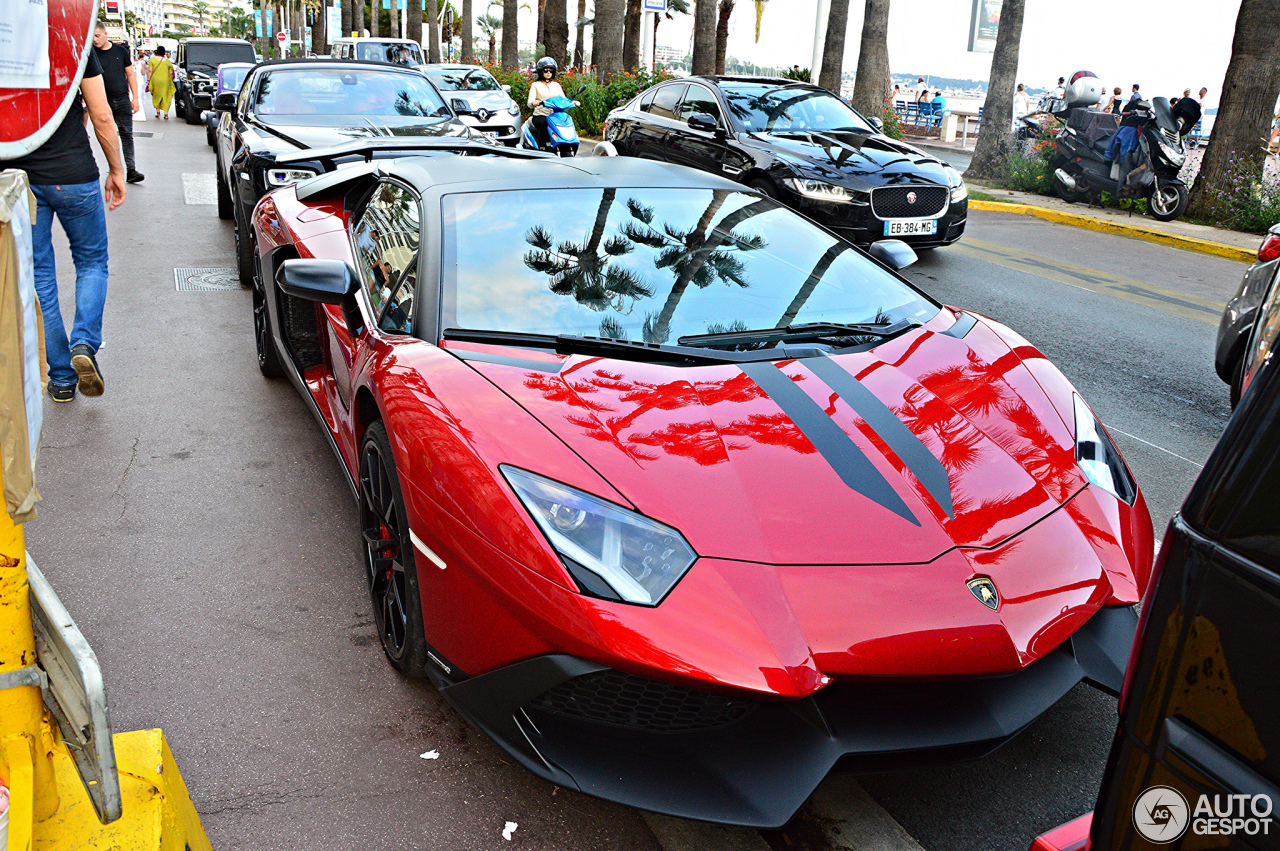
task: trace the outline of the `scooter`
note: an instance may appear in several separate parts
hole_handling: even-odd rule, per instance
[[[1134,101],[1127,105],[1118,127],[1113,114],[1073,108],[1055,142],[1055,152],[1050,164],[1056,192],[1063,200],[1070,201],[1107,192],[1118,198],[1146,199],[1150,216],[1160,221],[1175,220],[1185,211],[1189,196],[1187,187],[1178,176],[1187,156],[1177,123],[1166,98],[1158,97],[1149,101]],[[1118,145],[1111,144],[1113,139],[1120,132],[1134,132],[1137,144],[1122,156],[1117,153]]]
[[[532,150],[543,150],[555,153],[561,157],[576,157],[579,147],[579,138],[572,118],[568,115],[567,110],[580,104],[569,98],[556,96],[543,101],[543,105],[551,109],[552,113],[547,116],[547,127],[550,143],[546,146],[539,146],[533,134],[532,119],[526,120],[523,125],[521,135],[521,147]]]

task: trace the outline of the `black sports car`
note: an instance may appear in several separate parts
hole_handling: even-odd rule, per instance
[[[776,198],[861,246],[887,237],[903,239],[917,249],[953,244],[963,233],[967,216],[967,190],[958,171],[914,147],[883,135],[878,119],[868,120],[828,90],[786,79],[726,76],[689,77],[652,87],[609,114],[599,152],[675,162],[728,177]]]
[[[258,200],[271,189],[312,177],[334,166],[321,160],[318,153],[350,141],[380,138],[411,140],[429,138],[484,139],[461,122],[430,81],[417,70],[384,64],[343,61],[294,60],[260,64],[250,72],[239,93],[229,92],[218,97],[214,108],[230,113],[229,120],[220,122],[216,147],[218,217],[236,220],[237,258],[241,284],[251,287],[253,275],[252,235],[247,223]]]

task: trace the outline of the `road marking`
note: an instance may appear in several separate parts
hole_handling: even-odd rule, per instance
[[[646,812],[641,814],[663,851],[771,851],[770,847],[756,830],[745,828],[705,823]]]
[[[1112,426],[1107,426],[1108,430],[1118,433],[1184,461],[1202,470],[1204,465],[1196,462],[1186,457],[1129,433],[1121,430]]]
[[[836,775],[825,779],[801,811],[788,825],[777,833],[787,847],[821,848],[825,851],[923,851],[923,847],[877,803],[852,776]]]
[[[963,241],[952,246],[949,251],[1064,284],[1159,310],[1216,327],[1225,305],[1221,303],[1063,261],[1000,245],[966,237]]]
[[[185,204],[190,205],[215,205],[217,201],[215,177],[212,173],[184,173],[181,175]]]

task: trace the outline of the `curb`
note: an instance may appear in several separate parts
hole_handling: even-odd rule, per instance
[[[985,201],[969,199],[968,209],[1030,215],[1052,222],[1144,240],[1251,264],[1257,260],[1256,252],[1244,248],[1183,235],[1173,234],[1140,225],[1114,222],[1074,213],[1018,203]]]

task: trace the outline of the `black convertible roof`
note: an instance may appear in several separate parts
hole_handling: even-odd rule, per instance
[[[745,186],[720,177],[686,167],[629,157],[609,157],[587,156],[574,158],[486,156],[419,156],[380,161],[380,172],[406,181],[421,191],[444,186],[471,191],[490,191],[504,189],[585,188],[606,188],[612,186],[680,187],[746,191]]]

